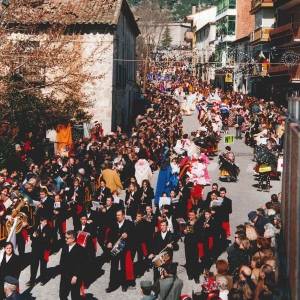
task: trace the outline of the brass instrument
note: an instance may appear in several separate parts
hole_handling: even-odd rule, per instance
[[[194,233],[194,226],[193,225],[188,223],[186,227],[186,232],[188,233],[192,233],[190,234]]]
[[[22,198],[20,198],[20,202],[18,203],[17,207],[13,209],[11,216],[11,218],[6,221],[6,227],[8,234],[9,234],[12,227],[14,223],[14,219],[17,218],[16,234],[17,233],[21,232],[21,231],[25,224],[28,224],[28,217],[25,213],[21,212],[21,210],[24,206],[28,206],[27,202]]]
[[[121,253],[124,249],[126,245],[126,241],[121,237],[123,236],[121,236],[114,245],[110,252],[112,256],[116,256]]]

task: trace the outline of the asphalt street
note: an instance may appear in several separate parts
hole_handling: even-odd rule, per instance
[[[212,178],[212,182],[219,182],[220,186],[226,186],[228,193],[228,197],[232,199],[233,207],[233,211],[230,221],[232,230],[237,225],[246,222],[248,212],[261,206],[270,198],[271,194],[280,192],[281,188],[281,181],[271,181],[272,188],[270,192],[258,192],[254,186],[255,182],[253,175],[254,162],[252,160],[252,149],[245,145],[243,141],[239,140],[232,145],[232,149],[236,155],[236,159],[241,171],[238,183],[222,183],[218,181],[218,171],[217,156],[212,160],[209,166],[210,174]],[[141,298],[141,293],[139,287],[141,280],[152,280],[153,276],[152,270],[146,273],[141,279],[137,279],[135,289],[130,289],[125,293],[121,291],[121,288],[110,294],[105,294],[105,289],[108,285],[110,264],[105,264],[103,267],[104,274],[97,279],[87,290],[87,299],[110,299],[137,300]],[[60,276],[55,274],[44,286],[37,284],[32,290],[28,290],[25,284],[29,279],[30,275],[30,267],[26,267],[22,272],[20,278],[20,291],[32,296],[32,299],[45,300],[59,299],[58,295]],[[179,251],[175,252],[174,258],[179,264],[178,275],[184,282],[183,294],[191,294],[192,290],[196,291],[200,289],[200,285],[188,280],[184,267],[181,266],[185,264],[184,249],[183,244],[181,241]],[[195,112],[193,115],[184,117],[184,130],[187,134],[198,129],[198,122]],[[52,273],[59,262],[60,256],[60,252],[51,256],[48,265]],[[224,138],[220,144],[220,152],[225,148]],[[158,176],[154,173],[153,181],[154,185]],[[205,187],[205,194],[209,191],[210,187]],[[30,247],[26,250],[30,252]],[[98,255],[102,254],[99,251]]]

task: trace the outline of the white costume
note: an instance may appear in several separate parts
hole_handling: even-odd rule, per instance
[[[140,159],[136,162],[135,167],[135,177],[140,187],[144,179],[145,180],[149,180],[150,182],[152,175],[152,171],[151,169],[148,161],[144,159]]]

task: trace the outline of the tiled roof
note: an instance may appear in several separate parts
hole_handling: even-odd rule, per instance
[[[68,25],[75,24],[100,24],[117,25],[123,2],[124,0],[23,0],[24,5],[20,5],[20,0],[11,0],[11,4],[8,8],[8,13],[5,19],[10,22],[22,24],[35,24],[39,23],[62,24]]]

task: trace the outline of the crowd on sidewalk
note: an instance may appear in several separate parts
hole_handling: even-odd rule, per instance
[[[278,275],[276,253],[276,243],[280,228],[280,202],[277,195],[273,195],[266,206],[248,214],[249,221],[234,230],[235,238],[233,244],[228,246],[231,234],[230,219],[233,201],[226,196],[231,192],[216,184],[212,184],[212,189],[204,198],[204,188],[212,183],[208,171],[209,157],[217,155],[220,136],[232,126],[236,127],[236,138],[241,138],[245,132],[245,142],[252,146],[262,146],[254,151],[259,168],[264,164],[273,166],[267,172],[259,172],[259,186],[263,187],[263,180],[269,183],[276,155],[282,151],[284,132],[284,109],[265,101],[236,93],[215,89],[193,78],[187,67],[180,65],[164,71],[164,78],[159,69],[153,69],[145,94],[147,101],[145,114],[138,116],[130,134],[125,134],[120,130],[104,136],[99,123],[95,124],[90,139],[81,139],[75,142],[67,157],[56,156],[48,157],[37,149],[38,142],[30,132],[25,140],[17,145],[14,158],[0,173],[0,217],[2,227],[6,225],[16,233],[16,243],[7,242],[0,262],[2,298],[11,299],[11,295],[17,294],[17,280],[22,269],[22,258],[25,254],[26,244],[31,242],[30,276],[28,286],[33,287],[39,282],[43,285],[49,281],[47,263],[51,254],[61,249],[59,299],[67,299],[70,292],[72,299],[83,299],[86,290],[100,275],[99,271],[104,263],[110,263],[110,280],[106,292],[110,293],[121,287],[124,292],[136,286],[135,279],[153,269],[153,282],[141,281],[144,299],[172,300],[180,298],[183,283],[176,275],[177,265],[173,258],[173,252],[184,246],[188,279],[200,284],[200,275],[205,274],[201,295],[193,294],[194,299],[276,299]],[[190,136],[183,132],[182,116],[195,109],[199,112],[199,129]],[[222,156],[234,165],[234,155],[230,149]],[[153,187],[152,178],[154,171],[159,171],[157,185]],[[228,260],[218,260],[219,255],[227,249]],[[96,263],[99,246],[101,249],[101,265]],[[67,222],[70,218],[72,225],[72,230],[67,230]],[[216,266],[217,274],[210,273],[212,265]],[[40,278],[36,274],[40,266]],[[127,191],[122,198],[122,190]]]

